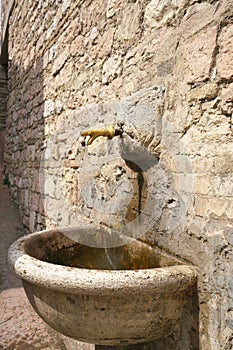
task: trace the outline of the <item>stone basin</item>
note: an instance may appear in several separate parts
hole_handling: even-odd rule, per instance
[[[153,248],[139,241],[115,248],[95,248],[79,244],[69,238],[56,228],[35,233],[22,237],[11,245],[8,255],[9,264],[16,274],[21,277],[26,294],[34,309],[49,326],[66,336],[84,342],[101,345],[123,345],[147,342],[170,334],[179,321],[181,316],[183,306],[191,294],[196,282],[196,273],[194,268],[158,249]]]

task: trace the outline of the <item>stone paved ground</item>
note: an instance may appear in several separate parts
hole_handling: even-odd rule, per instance
[[[8,268],[6,262],[6,256],[9,245],[20,236],[23,234],[23,231],[17,211],[10,198],[7,186],[3,184],[2,168],[0,163],[0,350],[65,350],[64,344],[56,333],[47,327],[43,321],[36,314],[29,303],[26,297],[20,281]]]

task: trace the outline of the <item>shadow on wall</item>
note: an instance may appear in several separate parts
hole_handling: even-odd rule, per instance
[[[3,163],[4,144],[5,126],[6,116],[7,110],[7,94],[8,96],[7,87],[7,78],[6,69],[5,67],[0,65],[0,164]]]
[[[21,217],[22,217],[24,226],[28,228],[31,232],[42,229],[45,225],[43,203],[40,192],[39,179],[40,164],[45,148],[44,125],[44,89],[43,66],[43,58],[39,58],[33,65],[23,69],[22,65],[17,65],[13,58],[9,63],[8,70],[8,88],[9,92],[8,109],[8,114],[6,122],[5,151],[4,155],[6,168],[5,173],[9,180],[10,186],[9,186],[11,194],[18,205]]]
[[[7,253],[9,245],[21,235],[26,233],[29,226],[31,230],[39,229],[44,226],[43,209],[43,205],[38,184],[40,160],[43,154],[44,136],[44,117],[43,112],[44,108],[43,77],[43,60],[39,60],[32,66],[25,69],[17,65],[13,60],[8,62],[8,67],[4,67],[4,71],[8,69],[8,90],[7,117],[2,105],[0,108],[0,117],[4,111],[6,118],[0,118],[0,160],[4,174],[0,178],[8,185],[10,193],[18,206],[19,212],[25,228],[22,229],[16,208],[11,204],[9,196],[7,186],[2,187],[1,198],[0,213],[3,217],[1,238],[2,256],[0,278],[1,287],[4,289],[22,287],[21,283],[16,277],[7,267]],[[6,100],[5,88],[1,80],[1,103]],[[2,96],[2,91],[4,87],[4,96]],[[0,72],[2,73],[3,67]]]

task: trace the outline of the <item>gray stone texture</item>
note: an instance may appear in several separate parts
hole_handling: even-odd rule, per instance
[[[0,132],[2,132],[5,128],[6,119],[7,113],[7,97],[8,93],[7,88],[7,77],[6,68],[2,66],[0,66]]]

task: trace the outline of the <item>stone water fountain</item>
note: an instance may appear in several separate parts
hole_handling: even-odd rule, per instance
[[[10,266],[21,279],[28,298],[34,309],[45,322],[54,329],[67,337],[84,342],[98,345],[119,347],[147,342],[170,335],[180,320],[183,308],[191,294],[196,282],[196,269],[158,248],[153,248],[123,230],[114,232],[103,227],[81,226],[63,229],[51,229],[31,234],[21,238],[11,245],[8,256]],[[82,136],[90,136],[89,145],[99,136],[114,137],[114,131],[111,127],[103,131],[85,132]],[[91,237],[102,242],[97,246],[79,243],[85,241],[85,237]]]

